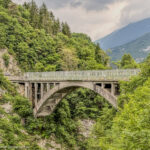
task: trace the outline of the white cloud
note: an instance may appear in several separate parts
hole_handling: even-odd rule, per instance
[[[108,9],[106,9],[98,11],[88,11],[82,7],[77,7],[75,8],[70,6],[66,6],[66,7],[54,10],[53,10],[56,16],[60,18],[61,20],[65,21],[69,22],[68,23],[71,27],[72,31],[77,32],[82,32],[87,34],[93,38],[94,40],[105,35],[109,33],[118,27],[119,22],[118,22],[120,19],[121,11],[124,7],[126,4],[125,2],[121,2],[119,3],[115,3],[111,5],[108,6]]]
[[[129,23],[133,22],[146,18],[150,17],[150,10],[149,12],[150,6],[149,8],[150,4],[150,0],[134,0],[130,1],[132,0],[127,0],[128,2],[128,6],[127,4],[125,8],[124,6],[124,8],[121,13],[122,13],[121,15],[120,24],[125,25]]]
[[[15,3],[22,4],[26,1],[26,2],[30,2],[32,0],[11,0]]]
[[[149,5],[150,7],[150,0],[98,0],[35,0],[39,6],[42,2],[45,2],[48,8],[53,11],[56,17],[60,18],[61,21],[67,21],[70,26],[73,32],[82,32],[88,34],[94,40],[95,40],[104,36],[108,34],[114,30],[119,28],[132,22],[143,19],[150,16]],[[21,4],[25,1],[31,1],[29,0],[13,0],[13,1]]]

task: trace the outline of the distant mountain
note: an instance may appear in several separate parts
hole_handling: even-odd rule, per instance
[[[121,46],[116,47],[112,48],[111,47],[112,53],[110,54],[112,61],[120,60],[122,56],[126,53],[130,53],[134,58],[137,62],[141,62],[150,52],[150,32],[146,34],[135,40]]]
[[[107,49],[115,47],[120,46],[127,43],[132,41],[140,37],[149,32],[150,32],[150,18],[148,18],[134,23],[132,23],[110,34],[103,38],[96,41],[98,43],[100,43],[101,48],[105,50],[107,50]]]

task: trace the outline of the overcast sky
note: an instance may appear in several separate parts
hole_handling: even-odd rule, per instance
[[[53,11],[54,15],[60,19],[61,21],[65,21],[70,25],[72,32],[82,32],[87,34],[94,40],[98,39],[110,33],[115,30],[120,28],[132,22],[134,22],[145,18],[150,17],[150,0],[35,0],[39,6],[40,5],[44,2],[47,5],[48,9]],[[14,2],[22,4],[22,3],[26,1],[31,1],[29,0],[13,0]]]

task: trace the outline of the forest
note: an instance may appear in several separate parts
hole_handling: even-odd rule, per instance
[[[11,146],[17,146],[21,149],[26,147],[32,150],[42,150],[50,148],[56,148],[47,142],[45,147],[40,147],[38,143],[42,139],[50,141],[52,137],[55,137],[56,142],[61,143],[62,149],[71,150],[77,149],[84,150],[141,150],[146,150],[150,149],[150,64],[150,55],[141,63],[137,64],[130,54],[125,54],[120,61],[114,63],[119,69],[138,68],[142,69],[139,75],[131,78],[130,81],[120,81],[120,95],[118,98],[118,110],[115,110],[105,99],[91,91],[86,89],[77,89],[60,102],[55,111],[49,116],[42,118],[34,118],[33,114],[32,105],[30,101],[18,93],[15,86],[3,76],[3,68],[1,68],[0,77],[0,88],[5,92],[0,98],[0,148],[6,149]],[[106,52],[103,51],[98,44],[93,43],[88,35],[81,33],[72,33],[69,26],[66,22],[62,22],[54,16],[53,12],[49,11],[44,4],[39,8],[34,1],[22,5],[17,5],[9,0],[0,0],[0,49],[7,49],[8,53],[4,54],[3,59],[7,68],[9,65],[9,55],[13,56],[16,60],[22,72],[33,71],[31,72],[52,71],[88,70],[111,69],[110,61],[111,61]],[[91,133],[88,137],[84,137],[79,131],[80,121],[85,119],[93,120],[95,123]],[[2,106],[6,104],[7,102],[12,106],[12,110],[10,112],[6,112]],[[21,123],[23,119],[25,123]]]

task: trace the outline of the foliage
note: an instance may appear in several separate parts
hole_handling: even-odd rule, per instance
[[[48,138],[52,135],[55,135],[59,142],[64,143],[65,143],[71,147],[78,146],[76,145],[84,147],[83,146],[83,141],[80,141],[81,136],[78,135],[78,126],[79,128],[78,120],[81,119],[85,119],[89,118],[94,119],[96,120],[101,114],[101,108],[105,106],[112,108],[111,107],[104,99],[92,92],[88,90],[82,89],[78,89],[77,91],[72,93],[65,98],[60,103],[57,107],[54,113],[44,118],[34,119],[32,117],[28,117],[26,123],[26,127],[29,133],[40,134],[44,138]],[[88,94],[88,99],[87,97]]]
[[[6,8],[7,8],[9,4],[11,1],[12,0],[0,0],[0,5],[1,5]]]
[[[9,65],[9,60],[10,58],[8,54],[6,52],[5,55],[4,53],[2,57],[3,59],[6,67],[10,66]]]
[[[2,71],[0,69],[0,86],[2,90],[3,88],[3,90],[8,92],[13,95],[17,95],[15,94],[17,93],[15,88],[11,82],[6,78],[4,76]]]
[[[0,140],[1,140],[0,144],[0,148],[3,149],[15,149],[15,147],[19,147],[17,149],[27,148],[30,149],[36,150],[40,150],[36,143],[35,138],[34,138],[26,132],[25,128],[21,125],[21,117],[28,117],[32,113],[31,109],[31,105],[30,105],[28,100],[18,95],[14,86],[3,76],[2,71],[0,74],[0,88],[2,88],[7,93],[0,97]],[[10,104],[13,106],[13,110],[10,109],[9,111],[11,111],[9,113],[4,109],[3,104]]]
[[[90,38],[87,35],[79,33],[71,33],[70,29],[67,23],[61,23],[58,18],[56,20],[52,12],[47,10],[47,9],[44,3],[39,9],[33,0],[29,3],[26,3],[22,6],[11,3],[5,7],[1,4],[0,9],[0,30],[1,34],[0,39],[0,48],[7,48],[10,54],[12,54],[16,59],[19,65],[23,71],[49,71],[72,70],[92,70],[105,69],[109,68],[109,58],[103,50],[99,46],[92,42]],[[34,118],[31,109],[31,105],[27,99],[18,95],[14,86],[0,73],[0,87],[7,90],[7,94],[3,96],[1,101],[4,103],[11,102],[13,109],[13,113],[19,114],[19,118],[12,117],[11,127],[7,129],[12,131],[9,133],[3,130],[2,132],[6,132],[3,137],[3,141],[8,133],[8,137],[5,144],[14,144],[24,140],[27,144],[23,142],[22,145],[34,145],[35,143],[31,144],[34,138],[31,138],[31,134],[33,136],[38,135],[43,138],[49,138],[54,135],[61,143],[64,143],[70,147],[69,149],[79,145],[82,149],[86,147],[86,141],[83,145],[84,139],[78,132],[78,126],[79,128],[78,120],[86,118],[95,119],[102,115],[102,108],[106,107],[111,109],[111,107],[103,98],[88,90],[84,89],[79,89],[69,95],[64,99],[60,103],[53,114],[44,118]],[[29,134],[23,138],[24,134],[20,136],[19,131],[17,133],[13,127],[13,123],[17,129],[23,128]],[[19,126],[21,117],[25,119],[25,127]],[[19,134],[19,139],[14,138]],[[6,122],[6,126],[9,126],[8,122]],[[36,144],[34,149],[38,149]],[[32,140],[28,141],[30,137]],[[1,121],[5,123],[5,120]]]
[[[150,145],[150,130],[149,126],[150,104],[149,98],[150,100],[150,90],[149,86],[150,84],[150,80],[148,80],[144,85],[144,86],[137,88],[134,93],[129,95],[130,100],[128,104],[126,104],[119,114],[114,118],[113,123],[112,129],[106,134],[107,137],[104,136],[100,141],[100,147],[103,149],[118,149],[122,150],[131,149],[135,150],[137,149],[141,149],[146,150],[144,149],[149,149]]]
[[[44,118],[35,118],[33,117],[31,105],[27,99],[18,95],[14,86],[3,76],[2,72],[0,72],[0,87],[7,92],[0,100],[2,104],[11,103],[14,111],[9,114],[4,111],[4,109],[0,108],[0,112],[2,116],[0,120],[0,130],[2,142],[0,146],[8,145],[17,146],[28,146],[32,149],[39,149],[36,143],[35,135],[39,135],[43,138],[49,138],[54,135],[60,142],[68,145],[70,150],[77,146],[78,146],[82,149],[110,149],[114,150],[139,149],[149,149],[150,145],[149,141],[150,137],[149,121],[150,111],[149,104],[150,94],[150,58],[149,56],[141,66],[141,72],[138,77],[133,77],[130,82],[121,82],[121,94],[119,98],[119,111],[117,112],[101,97],[90,91],[85,89],[79,89],[69,95],[61,101],[53,114]],[[48,11],[44,4],[39,8],[37,7],[35,2],[26,3],[22,6],[18,6],[8,1],[0,0],[0,30],[1,34],[0,39],[0,48],[8,48],[8,50],[16,59],[23,71],[45,71],[68,70],[77,70],[104,69],[109,68],[109,58],[99,45],[93,43],[87,35],[76,33],[71,33],[70,29],[67,23],[62,23],[54,17],[53,13]],[[93,133],[90,139],[86,140],[79,134],[78,129],[79,125],[78,120],[89,118],[97,121]],[[119,64],[119,68],[127,69],[128,68],[135,68],[139,67],[129,54],[125,54]],[[19,123],[23,117],[25,120],[25,125],[24,127]],[[21,130],[23,130],[27,131],[29,133],[25,134]],[[8,59],[6,56],[4,58],[7,63]]]
[[[15,96],[13,102],[13,107],[14,111],[18,113],[22,118],[23,116],[23,118],[31,115],[32,114],[32,110],[31,105],[26,98],[24,98],[20,96]]]
[[[132,149],[133,150],[141,149],[142,150],[149,149],[150,147],[150,129],[149,125],[150,117],[149,119],[150,113],[150,77],[149,79],[150,71],[150,66],[149,64],[150,60],[150,56],[148,56],[141,66],[141,71],[139,75],[135,77],[131,78],[130,82],[121,82],[121,94],[119,98],[119,110],[112,120],[112,125],[108,127],[110,128],[104,128],[108,126],[104,125],[103,127],[103,123],[98,121],[97,123],[94,131],[97,131],[94,135],[95,139],[96,140],[89,140],[89,144],[92,145],[96,144],[98,148],[100,148],[104,150],[112,149],[113,150],[119,149],[120,150]],[[96,134],[99,133],[101,134]]]
[[[125,69],[131,69],[138,68],[138,65],[135,61],[130,54],[124,54],[121,59],[120,61],[113,63],[116,65],[117,65],[118,68]]]
[[[104,69],[108,67],[108,63],[109,59],[105,52],[100,49],[100,47],[94,44],[87,35],[83,34],[71,33],[69,27],[66,23],[62,23],[62,27],[60,27],[59,20],[55,20],[54,16],[52,12],[48,12],[47,7],[43,4],[40,9],[36,5],[33,1],[27,5],[27,3],[22,6],[13,5],[9,5],[8,9],[3,9],[5,8],[0,9],[0,32],[1,30],[0,44],[1,48],[8,48],[8,51],[15,56],[22,70],[27,71],[43,71],[66,70],[71,70],[71,65],[75,64],[72,69],[77,68],[81,70],[93,69]],[[72,62],[70,67],[68,66],[70,62]],[[67,57],[69,57],[69,62],[67,61]]]

